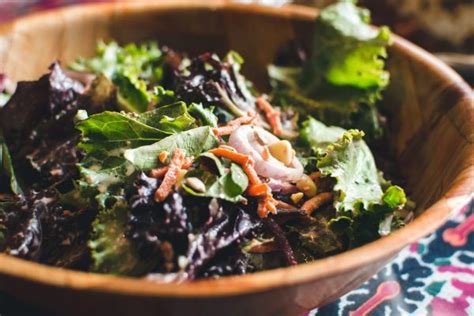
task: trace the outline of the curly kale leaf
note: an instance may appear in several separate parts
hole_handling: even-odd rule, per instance
[[[327,126],[319,121],[311,117],[303,122],[300,131],[299,135],[301,143],[311,148],[315,152],[320,152],[320,150],[325,149],[329,144],[333,143],[339,139],[343,135],[345,131],[344,129],[336,126]]]
[[[355,98],[371,103],[379,97],[380,90],[387,86],[389,78],[388,72],[384,70],[384,59],[386,55],[386,48],[390,40],[390,31],[385,27],[377,29],[370,26],[370,11],[358,7],[351,1],[341,1],[322,10],[316,21],[314,39],[313,43],[315,50],[310,58],[308,67],[304,67],[302,81],[304,85],[303,90],[307,90],[311,96],[322,92],[325,87],[333,87],[352,88],[347,93],[348,98]]]
[[[100,210],[96,219],[92,224],[92,233],[91,238],[88,243],[93,261],[91,270],[97,272],[124,275],[141,275],[147,272],[153,266],[154,262],[150,260],[145,261],[141,260],[131,240],[128,239],[125,234],[129,210],[129,206],[125,200],[118,198],[112,207]]]
[[[359,8],[351,1],[341,1],[322,10],[316,21],[313,44],[312,54],[302,67],[282,67],[273,65],[269,67],[269,74],[272,79],[274,87],[274,102],[283,105],[291,105],[301,107],[326,123],[358,128],[364,130],[372,138],[376,138],[382,135],[375,102],[381,98],[381,93],[388,84],[389,80],[389,74],[384,68],[387,54],[386,48],[390,43],[390,32],[385,26],[377,29],[370,26],[370,13],[365,9]]]
[[[381,180],[372,154],[368,146],[363,140],[364,133],[357,130],[348,130],[339,139],[323,148],[316,148],[317,167],[323,176],[335,179],[335,184],[333,188],[334,198],[334,207],[336,211],[336,217],[329,224],[337,230],[347,232],[356,243],[366,242],[379,237],[379,225],[388,216],[392,216],[395,210],[402,208],[406,202],[405,192],[397,186],[382,187]],[[328,128],[321,125],[323,131]]]
[[[365,133],[355,130],[349,130],[336,142],[327,146],[323,156],[317,161],[317,166],[323,175],[332,177],[336,179],[336,184],[333,189],[337,194],[335,201],[335,205],[336,209],[342,212],[351,212],[358,213],[362,207],[366,209],[371,205],[380,202],[383,194],[378,177],[378,173],[373,156],[369,148],[362,138]]]

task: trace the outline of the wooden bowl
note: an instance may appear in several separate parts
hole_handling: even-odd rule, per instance
[[[474,111],[472,90],[454,71],[428,53],[395,35],[390,52],[389,66],[392,73],[392,82],[385,98],[385,105],[392,114],[390,122],[390,137],[401,171],[408,181],[408,188],[420,210],[416,219],[404,228],[380,240],[342,254],[302,265],[242,276],[205,280],[190,283],[162,285],[142,280],[70,271],[29,262],[0,254],[0,290],[11,294],[28,303],[69,315],[99,314],[174,315],[294,315],[329,302],[361,284],[381,268],[406,245],[435,230],[461,205],[472,197],[474,185]],[[295,39],[305,44],[310,44],[316,10],[295,6],[275,8],[229,4],[225,1],[205,2],[162,1],[154,3],[124,3],[88,5],[35,14],[0,27],[0,71],[8,74],[15,80],[35,79],[47,71],[47,66],[56,58],[68,63],[79,56],[91,56],[98,39],[115,39],[122,43],[154,39],[177,48],[197,52],[215,50],[221,53],[233,48],[245,57],[244,73],[264,89],[266,80],[265,66],[272,61],[278,48],[289,39]]]

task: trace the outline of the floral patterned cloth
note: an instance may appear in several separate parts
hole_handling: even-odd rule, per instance
[[[307,313],[307,316],[318,316],[349,315],[353,316],[410,315],[457,316],[474,316],[474,200],[435,233],[404,249],[395,260],[359,288],[351,292],[330,304]],[[19,15],[34,11],[81,2],[111,2],[115,0],[0,0],[0,23]],[[21,305],[10,298],[0,295],[0,316],[11,316],[42,313],[34,308]]]
[[[330,304],[310,312],[308,315],[317,316],[349,315],[354,316],[411,315],[456,316],[474,316],[474,201],[472,201],[435,233],[405,248],[395,259],[372,278],[360,287]]]

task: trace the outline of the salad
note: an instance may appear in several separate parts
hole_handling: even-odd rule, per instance
[[[295,43],[288,43],[268,67],[271,89],[263,95],[240,72],[245,60],[234,50],[222,57],[210,52],[192,56],[155,43],[119,45],[115,42],[99,42],[95,57],[79,59],[66,67],[55,61],[38,81],[19,82],[13,92],[6,76],[1,75],[0,145],[0,251],[13,256],[54,266],[92,272],[141,277],[166,282],[243,274],[304,263],[336,254],[384,236],[401,227],[413,217],[413,206],[400,186],[393,185],[376,166],[376,158],[388,174],[397,174],[387,156],[383,111],[380,106],[383,91],[389,82],[389,74],[385,69],[386,48],[390,43],[390,31],[384,27],[376,29],[369,26],[369,12],[350,1],[341,1],[323,10],[316,21],[312,53],[308,54]]]

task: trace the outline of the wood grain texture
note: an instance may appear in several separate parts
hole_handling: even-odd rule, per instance
[[[474,108],[472,91],[457,74],[431,55],[396,36],[390,52],[389,68],[392,73],[392,82],[386,94],[385,110],[391,114],[390,131],[391,144],[413,197],[420,207],[418,218],[406,227],[383,239],[339,255],[298,266],[237,277],[198,281],[193,283],[162,285],[139,280],[63,270],[0,255],[0,290],[9,292],[28,302],[71,315],[97,314],[178,315],[293,315],[330,301],[361,284],[388,262],[402,247],[433,231],[442,224],[451,213],[473,196],[474,186]],[[189,1],[163,1],[150,3],[102,4],[71,8],[33,15],[0,27],[0,72],[6,72],[15,80],[35,79],[45,72],[52,60],[59,59],[66,63],[80,56],[92,56],[97,39],[115,39],[122,43],[152,39],[193,53],[214,50],[222,53],[230,49],[238,50],[245,58],[244,73],[262,89],[266,87],[265,66],[272,61],[277,49],[289,39],[296,39],[306,45],[310,44],[316,10],[293,6],[278,9],[230,4],[224,0],[209,1],[203,4]]]

